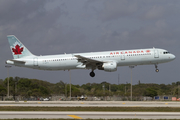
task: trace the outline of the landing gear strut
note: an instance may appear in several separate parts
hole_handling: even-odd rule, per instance
[[[158,67],[157,64],[155,64],[155,66],[156,70],[154,71],[159,72],[159,69],[156,68]]]
[[[95,76],[95,74],[93,70],[91,73],[90,71],[90,76],[93,77]]]

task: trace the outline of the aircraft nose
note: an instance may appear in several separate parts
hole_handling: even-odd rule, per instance
[[[172,54],[171,59],[174,60],[176,58],[175,55]]]

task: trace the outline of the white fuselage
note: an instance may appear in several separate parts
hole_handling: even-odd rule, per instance
[[[87,66],[85,65],[81,62],[79,62],[79,59],[74,55],[78,55],[91,59],[106,62],[113,62],[117,63],[117,66],[128,66],[145,65],[154,64],[156,65],[162,63],[169,62],[175,59],[175,56],[167,51],[168,50],[154,48],[152,49],[145,49],[125,50],[112,51],[98,52],[81,53],[67,54],[56,55],[40,56],[28,56],[17,59],[15,60],[22,61],[27,61],[24,63],[16,62],[8,60],[6,63],[9,64],[22,67],[26,67],[35,69],[46,70],[61,70],[80,69],[91,69],[95,70],[97,68],[91,68],[91,66]]]

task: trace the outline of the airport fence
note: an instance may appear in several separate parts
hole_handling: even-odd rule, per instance
[[[9,98],[5,96],[5,97],[0,96],[0,101],[41,101],[45,100],[54,101],[71,101],[69,100],[74,101],[82,100],[91,101],[131,101],[131,97],[129,96],[130,97],[124,96],[103,96],[99,97],[93,96],[84,96],[83,98],[79,96],[80,97],[66,97],[62,95],[63,96],[52,95],[54,96],[48,97],[35,97],[31,96],[33,97],[16,96],[9,96]],[[174,99],[178,101],[180,100],[179,98],[178,100],[178,98],[171,95],[167,95],[163,96],[156,96],[152,98],[153,97],[141,96],[133,96],[132,99],[134,101],[170,101]]]

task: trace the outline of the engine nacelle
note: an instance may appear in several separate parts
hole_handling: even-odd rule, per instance
[[[107,72],[110,72],[117,71],[117,63],[115,62],[107,62],[109,63],[105,63],[101,66],[97,68],[100,70],[103,70]]]

